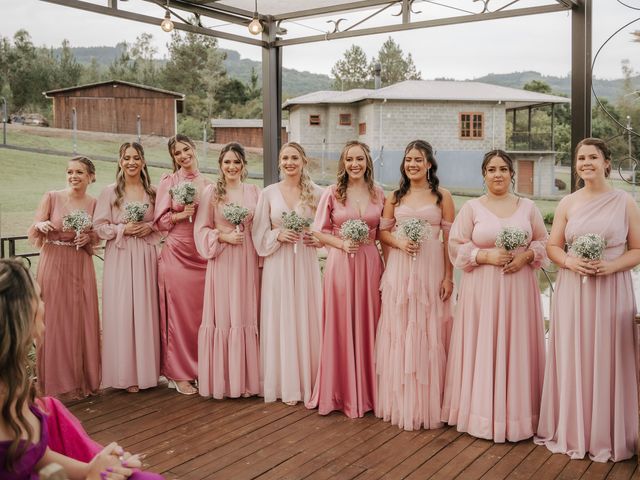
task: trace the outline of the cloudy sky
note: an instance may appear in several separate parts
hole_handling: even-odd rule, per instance
[[[475,78],[490,73],[506,73],[515,71],[534,70],[547,75],[566,76],[570,70],[570,15],[563,12],[536,16],[410,31],[391,34],[406,52],[410,52],[423,78],[443,77],[461,79]],[[114,45],[121,41],[132,42],[142,32],[152,33],[160,57],[165,55],[168,36],[155,26],[78,10],[35,0],[0,0],[0,35],[10,37],[20,28],[27,29],[36,45],[59,46],[63,39],[68,39],[72,46]],[[329,74],[332,66],[353,43],[360,45],[370,57],[375,55],[388,34],[366,37],[359,37],[284,48],[283,61],[285,67],[325,74]],[[622,0],[636,9],[627,8],[617,0],[593,0],[593,54],[614,31],[627,23],[640,18],[640,0]],[[635,70],[640,72],[640,43],[632,43],[630,32],[640,29],[640,19],[623,31],[603,49],[595,68],[595,76],[602,78],[619,78],[621,74],[620,64],[623,59],[629,59]],[[314,29],[327,29],[326,19],[305,20],[301,25],[285,25],[291,31],[304,32],[309,35],[318,34]],[[239,51],[243,57],[259,60],[261,53],[259,48],[221,40],[220,46]],[[161,17],[163,12],[158,7],[141,0],[131,0],[123,7]],[[420,19],[436,14],[434,5],[417,0],[413,9],[422,11]],[[442,2],[476,11],[480,5],[470,0],[449,0]],[[347,16],[345,27],[367,15],[363,12]],[[208,19],[203,22],[206,26],[224,29],[229,27],[217,25],[214,20]],[[535,0],[522,0],[523,6],[535,4]],[[94,0],[95,3],[106,4],[106,0]]]

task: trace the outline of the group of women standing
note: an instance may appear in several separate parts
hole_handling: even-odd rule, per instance
[[[263,395],[266,401],[301,402],[323,414],[338,410],[353,418],[370,411],[406,430],[454,425],[461,431],[498,442],[522,440],[534,436],[552,450],[601,461],[632,457],[637,440],[637,400],[632,321],[635,305],[629,270],[640,263],[640,210],[630,196],[609,186],[610,154],[603,141],[586,138],[576,149],[576,169],[584,187],[560,201],[549,238],[536,204],[511,192],[516,172],[511,157],[499,149],[487,153],[481,165],[486,194],[465,203],[456,218],[452,195],[439,185],[436,160],[430,144],[417,139],[405,148],[399,187],[386,199],[373,177],[373,164],[368,147],[357,140],[346,144],[340,156],[336,184],[322,190],[310,180],[305,150],[294,142],[283,145],[278,158],[282,181],[263,189],[244,182],[248,169],[244,149],[237,143],[226,145],[219,156],[219,177],[215,184],[199,173],[195,145],[181,134],[168,142],[175,172],[162,178],[156,192],[151,185],[140,144],[122,145],[115,184],[105,188],[96,204],[85,192],[96,171],[85,157],[69,161],[69,189],[45,194],[29,236],[43,248],[37,277],[47,306],[45,339],[38,347],[39,386],[45,394],[91,394],[102,385],[135,391],[156,385],[161,374],[181,393],[218,398]],[[545,363],[545,332],[535,270],[547,262],[547,254],[560,268],[552,310],[549,342]],[[107,239],[103,285],[103,342],[100,362],[97,300],[91,252],[100,239]],[[564,247],[586,232],[602,236],[607,244],[600,260],[584,260]],[[64,215],[78,207],[93,215],[93,228],[75,234],[62,229]],[[509,250],[495,240],[509,229],[521,232],[525,240]],[[125,206],[133,201],[148,205],[143,217],[131,222]],[[185,203],[173,194],[186,181],[196,188],[193,200]],[[462,271],[455,311],[451,303],[454,266]],[[358,241],[344,233],[356,220],[366,231]],[[322,281],[317,251],[323,245],[329,251]],[[240,218],[228,214],[231,207],[245,211]],[[156,250],[162,234],[166,239],[159,255]],[[291,227],[291,216],[297,218],[299,228]]]

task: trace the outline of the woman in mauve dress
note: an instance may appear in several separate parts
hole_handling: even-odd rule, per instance
[[[160,373],[169,379],[169,388],[176,388],[179,393],[190,395],[198,392],[193,383],[197,378],[198,330],[201,322],[207,261],[198,254],[194,240],[194,221],[202,193],[211,182],[199,172],[195,144],[185,135],[179,134],[169,139],[168,148],[172,160],[174,172],[161,178],[157,189],[155,209],[155,225],[158,230],[167,234],[158,262],[158,274],[160,317],[160,344],[161,354]],[[184,182],[191,182],[197,191],[194,203],[185,205],[179,203],[171,196],[171,189]]]
[[[312,222],[323,189],[313,183],[307,171],[308,161],[304,149],[297,143],[289,142],[280,149],[279,166],[283,180],[264,189],[259,197],[252,233],[257,251],[264,259],[261,296],[261,378],[265,402],[272,402],[280,398],[284,403],[295,405],[298,401],[309,402],[317,373],[320,349],[322,298],[322,285],[317,250],[320,244],[308,229],[300,233],[283,228],[283,214],[294,212]]]
[[[150,182],[142,145],[128,142],[120,146],[116,182],[103,190],[97,202],[94,224],[98,236],[106,241],[102,290],[102,324],[103,328],[102,345],[102,386],[126,389],[133,394],[139,390],[156,386],[159,375],[159,325],[157,267],[157,247],[161,235],[153,227],[155,197],[156,193]],[[141,222],[127,217],[127,208],[144,205],[148,206]]]
[[[207,264],[202,321],[198,334],[198,367],[199,391],[201,395],[215,398],[248,396],[260,394],[258,321],[259,281],[258,257],[250,235],[253,216],[260,189],[255,185],[242,182],[248,176],[246,155],[243,147],[237,143],[229,143],[220,151],[219,162],[220,173],[216,184],[207,186],[202,196],[201,207],[195,220],[195,240],[199,254],[208,260]],[[249,209],[249,214],[237,228],[224,217],[223,210],[226,204],[235,204]]]
[[[463,270],[448,354],[442,414],[442,419],[462,432],[496,442],[519,441],[534,436],[537,427],[544,367],[544,328],[540,294],[534,271],[547,261],[545,250],[547,235],[542,216],[532,200],[518,197],[508,190],[514,179],[513,161],[505,151],[492,150],[483,157],[482,172],[487,190],[485,195],[466,202],[453,223],[449,238],[450,257],[455,267]],[[500,232],[509,226],[527,234],[523,245],[510,251],[496,246],[496,240]]]
[[[378,381],[378,398],[376,404],[376,415],[406,430],[438,428],[442,426],[441,410],[446,362],[446,342],[451,318],[449,298],[453,290],[452,265],[448,256],[448,236],[455,209],[451,194],[439,186],[436,161],[430,143],[417,139],[407,145],[400,169],[401,179],[399,188],[392,193],[385,203],[380,228],[380,240],[390,248],[381,284],[382,299],[380,320],[376,340],[376,369]],[[413,220],[420,220],[427,230],[420,242],[411,241],[403,232],[403,226]]]
[[[343,148],[338,165],[337,183],[327,188],[321,198],[317,209],[313,233],[329,250],[324,273],[323,330],[319,370],[312,397],[307,404],[308,409],[318,407],[319,413],[325,415],[337,409],[352,418],[362,417],[367,412],[375,409],[376,389],[376,377],[374,359],[375,335],[380,312],[380,281],[383,265],[376,243],[379,224],[384,202],[383,190],[374,184],[372,159],[367,145],[357,141],[350,141]],[[369,228],[369,238],[360,244],[339,237],[342,223],[351,219],[358,219],[366,222]]]
[[[88,157],[74,157],[68,162],[67,173],[68,189],[47,192],[43,197],[28,235],[31,242],[41,249],[37,278],[47,308],[45,314],[46,333],[38,344],[36,353],[37,363],[38,388],[43,395],[64,395],[69,398],[80,398],[98,391],[101,379],[98,301],[95,272],[92,258],[94,245],[99,241],[92,229],[78,233],[62,229],[64,216],[81,209],[93,217],[96,200],[86,193],[88,185],[95,181],[95,167]]]
[[[547,249],[550,258],[560,267],[551,308],[551,322],[540,419],[536,441],[555,453],[565,453],[573,458],[583,458],[587,453],[593,461],[601,462],[627,460],[635,454],[638,437],[638,406],[633,322],[636,306],[630,270],[640,263],[640,210],[631,196],[622,190],[613,189],[607,179],[611,170],[611,153],[603,140],[588,137],[577,144],[575,158],[577,175],[584,186],[561,200],[556,210]],[[598,234],[607,242],[602,259],[590,261],[580,258],[572,251],[565,252],[565,245],[573,243],[576,238],[588,234]]]

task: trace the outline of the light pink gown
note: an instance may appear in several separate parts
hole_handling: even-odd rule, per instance
[[[277,238],[282,229],[282,214],[290,211],[278,185],[274,184],[265,188],[260,195],[253,224],[253,236],[257,251],[264,259],[261,298],[261,379],[265,401],[269,402],[281,399],[286,402],[309,401],[317,374],[320,350],[322,299],[321,275],[316,248],[304,245],[301,239],[298,243],[296,254],[292,244],[279,242]],[[301,216],[313,219],[315,210],[297,203],[294,210]],[[316,186],[316,205],[323,191]]]
[[[631,276],[629,270],[599,277],[587,277],[584,284],[580,275],[562,267],[558,273],[551,311],[551,323],[540,418],[536,442],[544,444],[553,452],[565,453],[574,458],[583,458],[587,452],[592,460],[601,462],[623,460],[634,456],[638,435],[638,402],[636,384],[633,320],[636,309]],[[628,194],[619,189],[603,194],[583,205],[570,215],[565,230],[565,241],[570,244],[576,236],[592,233],[602,234],[607,243],[604,260],[613,260],[625,252],[628,229],[627,204]]]
[[[450,258],[455,267],[463,270],[448,356],[442,412],[442,419],[462,432],[497,442],[518,441],[534,436],[537,428],[544,367],[544,329],[540,295],[534,270],[547,261],[545,249],[547,234],[540,212],[531,200],[521,197],[516,212],[508,218],[497,217],[477,199],[470,200],[462,207],[452,227],[449,239]],[[490,265],[478,265],[475,260],[478,249],[494,249],[497,233],[506,226],[516,227],[526,231],[531,242],[528,247],[534,252],[534,261],[514,273],[503,274],[501,267]]]
[[[156,386],[159,375],[160,354],[157,267],[157,247],[162,236],[156,231],[143,238],[136,238],[124,234],[125,224],[124,217],[126,200],[122,199],[120,206],[115,206],[116,194],[115,190],[116,184],[111,184],[103,190],[97,202],[94,223],[96,232],[100,238],[106,240],[102,292],[102,362],[103,368],[102,387],[126,388],[137,385],[142,389]],[[146,193],[143,202],[149,205],[143,221],[153,227],[154,206]]]
[[[344,251],[330,247],[324,273],[323,326],[323,335],[319,370],[312,397],[307,404],[308,409],[318,407],[319,413],[324,415],[338,409],[351,418],[362,417],[368,411],[375,410],[376,380],[374,351],[376,330],[380,313],[380,280],[382,272],[382,261],[375,242],[384,202],[384,194],[381,188],[376,187],[375,198],[370,200],[362,217],[347,199],[345,206],[336,199],[334,185],[325,190],[318,205],[314,228],[322,232],[339,236],[340,227],[348,219],[362,219],[369,225],[369,241],[361,246],[353,257]]]
[[[98,303],[95,272],[92,258],[93,246],[88,245],[78,251],[72,243],[76,232],[63,232],[63,217],[75,209],[68,205],[66,191],[52,191],[46,193],[36,214],[34,224],[29,228],[28,235],[31,242],[41,249],[37,278],[45,308],[44,322],[46,327],[43,339],[37,347],[36,358],[39,391],[44,395],[53,396],[63,394],[69,394],[74,397],[84,396],[95,392],[99,389],[101,380],[100,357],[100,341]],[[50,220],[57,230],[45,235],[36,230],[35,223]],[[96,200],[88,194],[82,208],[93,217]]]
[[[172,213],[183,211],[185,207],[174,202],[169,193],[170,188],[184,181],[189,181],[199,186],[196,201],[196,214],[203,185],[212,183],[198,172],[186,175],[181,169],[176,172],[162,177],[157,188],[155,211],[155,225],[160,232],[168,232],[159,257],[158,266],[158,277],[160,316],[161,374],[172,380],[181,381],[194,380],[197,376],[198,331],[202,318],[202,311],[207,260],[198,254],[193,237],[194,225],[187,220],[172,224],[170,218]]]
[[[259,283],[258,257],[250,235],[254,212],[260,190],[256,185],[243,184],[243,206],[251,212],[240,227],[245,231],[244,244],[232,245],[218,241],[221,233],[229,233],[236,227],[225,219],[222,212],[224,204],[215,202],[215,185],[209,185],[203,193],[201,206],[195,221],[195,238],[198,251],[208,262],[204,295],[204,307],[198,334],[198,364],[199,394],[219,399],[226,397],[235,397],[260,394],[258,321]]]
[[[395,208],[395,220],[381,219],[381,229],[395,230],[401,222],[414,218],[429,222],[431,233],[430,238],[424,238],[414,261],[407,253],[395,248],[391,249],[381,283],[382,300],[380,321],[376,339],[376,368],[378,383],[378,398],[376,404],[376,415],[406,430],[442,427],[441,410],[446,363],[446,353],[445,344],[451,317],[449,301],[443,302],[440,298],[440,287],[445,274],[444,248],[440,238],[440,230],[449,230],[451,223],[442,220],[442,210],[435,204],[425,205],[417,209],[401,204]]]

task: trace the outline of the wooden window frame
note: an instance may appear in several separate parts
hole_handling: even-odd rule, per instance
[[[340,113],[339,116],[339,123],[338,121],[339,126],[352,126],[352,114],[350,113]]]
[[[358,124],[359,134],[360,135],[366,135],[366,122],[362,122]]]
[[[479,140],[484,139],[484,127],[485,125],[483,112],[461,112],[459,115],[459,138],[462,140]]]
[[[321,118],[320,114],[310,114],[309,117],[309,125],[312,126],[320,126],[321,124]]]

